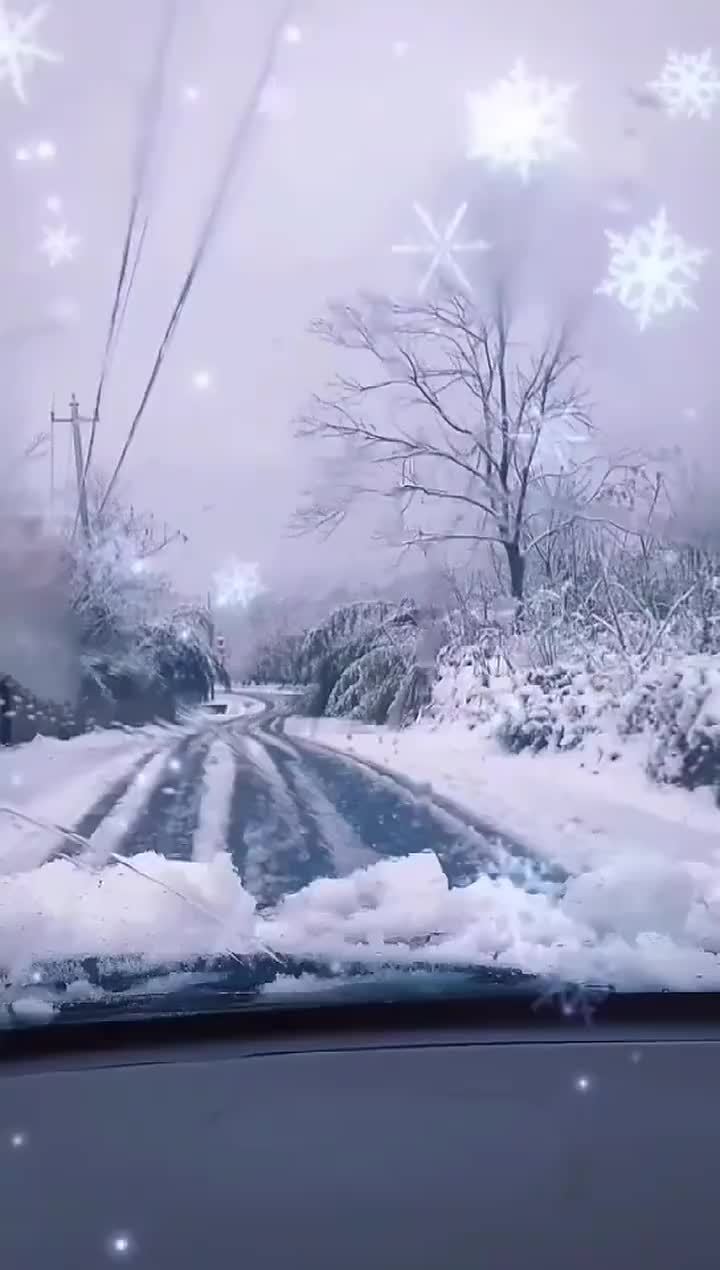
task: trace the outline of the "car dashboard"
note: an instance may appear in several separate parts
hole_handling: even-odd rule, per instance
[[[3,1187],[0,1264],[14,1270],[59,1263],[77,1270],[118,1262],[161,1270],[218,1267],[368,1270],[377,1268],[607,1270],[717,1266],[718,1260],[716,1155],[720,1131],[720,1028],[714,1017],[717,999],[667,997],[591,1020],[470,1002],[442,1006],[288,1009],[90,1026],[25,1029],[0,1038],[0,1117]]]

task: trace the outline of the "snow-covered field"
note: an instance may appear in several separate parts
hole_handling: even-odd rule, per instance
[[[369,960],[464,962],[511,966],[561,979],[686,988],[720,987],[720,815],[705,797],[651,787],[631,751],[619,764],[594,765],[591,751],[539,757],[503,755],[492,742],[463,727],[418,726],[401,732],[323,721],[296,721],[288,730],[384,767],[458,804],[563,865],[571,876],[563,890],[529,893],[504,878],[481,877],[469,887],[451,890],[433,852],[376,863],[341,878],[319,879],[260,914],[236,872],[223,840],[233,770],[221,735],[213,744],[204,776],[198,834],[192,861],[171,860],[149,851],[122,862],[105,854],[91,866],[63,858],[18,858],[19,841],[0,837],[0,965],[20,971],[37,959],[132,955],[152,965],[205,954],[242,953],[264,948],[332,959],[361,955]],[[173,742],[172,729],[147,730],[131,735],[99,734],[69,742],[42,741],[0,755],[1,788],[28,813],[67,822],[89,780],[97,797],[148,748]]]

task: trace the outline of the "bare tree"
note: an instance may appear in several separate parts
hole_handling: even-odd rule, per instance
[[[485,318],[466,296],[408,306],[385,298],[363,298],[357,306],[337,305],[312,328],[320,337],[355,356],[356,373],[335,377],[325,396],[316,396],[297,426],[299,435],[319,438],[329,446],[330,476],[295,516],[296,529],[333,531],[362,496],[375,495],[392,500],[399,516],[398,546],[427,548],[434,543],[496,543],[504,552],[512,597],[522,601],[527,552],[573,519],[570,502],[548,527],[547,506],[552,490],[583,466],[581,461],[553,459],[553,438],[591,428],[584,398],[576,378],[578,359],[568,346],[565,332],[544,342],[537,353],[518,342],[502,294]],[[583,500],[596,496],[590,477],[583,487]]]
[[[138,509],[132,504],[126,504],[116,495],[108,499],[103,492],[101,474],[93,474],[88,481],[88,500],[90,511],[90,520],[94,537],[99,540],[113,538],[132,545],[134,553],[139,560],[146,560],[158,556],[169,546],[177,542],[184,544],[188,543],[188,537],[182,530],[172,529],[167,523],[159,524],[152,512],[142,509]]]

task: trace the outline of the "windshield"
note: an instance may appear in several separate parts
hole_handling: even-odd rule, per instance
[[[0,1007],[15,1021],[102,1003],[131,1011],[134,994],[164,991],[189,1010],[288,994],[307,1000],[353,981],[360,996],[392,981],[426,993],[472,982],[477,993],[556,983],[611,991],[720,988],[720,523],[713,451],[720,389],[715,342],[719,279],[720,18],[713,0],[638,0],[634,3],[480,6],[473,0],[385,0],[381,3],[122,0],[0,3],[0,121],[3,171],[0,347],[4,465],[0,559]]]

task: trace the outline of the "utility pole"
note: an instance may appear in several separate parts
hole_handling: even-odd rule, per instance
[[[212,596],[211,592],[207,591],[207,609],[209,621],[209,632],[211,645],[214,649],[215,643],[215,622],[213,609]]]
[[[85,462],[80,427],[80,423],[93,423],[91,419],[81,416],[77,399],[73,392],[69,405],[70,412],[69,417],[62,417],[55,414],[54,408],[50,411],[51,433],[51,466],[52,496],[54,500],[54,424],[59,423],[66,423],[71,425],[75,463],[78,505],[78,510],[81,526],[87,540],[90,536],[90,530],[85,473]]]

